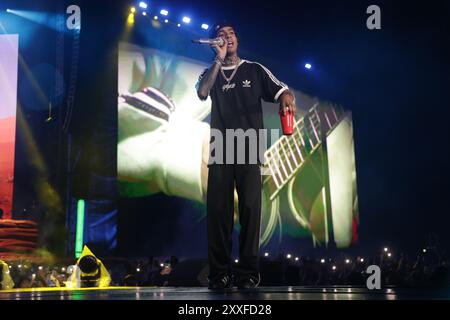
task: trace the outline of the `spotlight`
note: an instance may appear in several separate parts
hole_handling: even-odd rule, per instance
[[[80,281],[81,287],[99,287],[99,282],[101,275],[100,265],[96,257],[92,255],[86,255],[81,258],[77,264],[81,272],[80,277]]]
[[[142,11],[142,15],[145,16],[148,14],[144,11],[143,13]]]
[[[384,252],[387,252],[388,250],[388,248],[386,246],[384,249]]]
[[[164,22],[167,23],[170,21],[167,19],[165,19]]]
[[[164,264],[162,263],[159,265],[162,267],[164,267]]]
[[[33,273],[32,276],[33,280],[34,279],[36,278],[36,274]]]
[[[18,268],[22,268],[22,265],[20,264],[19,263]]]
[[[177,27],[181,27],[181,24],[179,23],[178,22]]]
[[[141,271],[140,268],[136,268],[136,271],[139,272]]]
[[[305,69],[309,70],[313,67],[312,66],[310,63],[306,63],[304,67],[305,67]]]
[[[136,12],[136,8],[135,7],[131,7],[130,11],[131,13],[135,13]]]
[[[39,270],[43,270],[43,267],[41,266],[38,267]]]
[[[160,9],[160,14],[164,16],[167,16],[169,12],[167,10],[163,9],[161,11]]]
[[[191,18],[186,16],[184,16],[182,20],[185,24],[189,24],[191,22]]]
[[[287,256],[287,259],[291,259],[292,255],[291,254],[287,254],[286,258]]]
[[[263,254],[265,255],[263,256],[268,257],[269,255],[269,253],[267,252]]]
[[[11,9],[6,9],[6,12],[9,13],[11,12]]]
[[[325,263],[325,259],[321,259],[322,260],[320,261],[323,265]]]
[[[146,3],[143,1],[142,0],[139,4],[139,7],[143,9],[147,9],[148,6],[147,3]]]
[[[154,16],[154,20],[158,20],[158,16]]]
[[[128,16],[127,20],[127,24],[130,26],[134,24],[135,21],[135,17],[134,13],[130,13]]]
[[[207,30],[208,30],[209,26],[208,24],[203,23],[201,26],[202,29]]]
[[[295,257],[295,261],[299,261],[299,258],[297,257]]]
[[[393,255],[390,253],[388,253],[387,256],[390,257]]]
[[[349,261],[351,260],[347,259],[345,260],[346,264],[349,264],[351,262]]]
[[[237,259],[235,259],[235,263],[238,263],[240,261]]]
[[[334,271],[338,268],[336,266],[332,266],[332,270],[334,270]]]
[[[425,249],[423,249],[423,253],[426,253],[428,251]]]
[[[364,262],[364,258],[361,258],[360,261],[361,263]]]
[[[64,268],[63,266],[61,269],[62,272],[65,272],[66,270],[65,266]]]

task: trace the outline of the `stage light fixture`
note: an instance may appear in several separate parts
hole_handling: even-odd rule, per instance
[[[145,16],[148,14],[144,11],[143,13],[142,11],[142,15]]]
[[[235,259],[235,260],[236,265],[239,261],[238,259]]]
[[[202,29],[207,30],[208,30],[209,26],[208,24],[203,23],[201,26]]]
[[[388,257],[391,257],[393,255],[390,253],[388,253]]]
[[[305,67],[307,70],[311,70],[312,66],[310,63],[306,63],[305,66]]]
[[[297,257],[295,257],[295,261],[299,261],[299,258]]]
[[[169,10],[162,9],[161,11],[160,9],[160,14],[164,16],[167,16],[169,12],[167,11]]]
[[[185,24],[189,24],[191,22],[191,18],[186,16],[184,16],[182,20]]]
[[[291,254],[287,254],[286,258],[287,256],[287,259],[289,259],[293,256]]]
[[[364,262],[364,258],[362,258],[361,257],[360,262]]]
[[[6,12],[9,13],[11,12],[11,9],[6,9]]]
[[[99,287],[99,282],[101,278],[101,271],[100,264],[96,257],[92,255],[86,255],[81,258],[77,264],[81,272],[80,277],[80,281],[81,287]]]
[[[161,262],[160,267],[164,267],[164,264],[162,263]]]
[[[178,22],[177,27],[181,27],[181,24],[179,23]]]
[[[264,253],[264,256],[267,257],[269,256],[269,253],[265,252],[267,253]]]
[[[423,253],[426,253],[428,251],[425,249],[423,249]]]
[[[332,266],[332,270],[336,270],[338,268],[336,266]]]
[[[386,246],[384,249],[384,252],[387,252],[388,250],[388,248]]]
[[[349,261],[351,260],[347,259],[345,260],[346,264],[349,264],[351,262]]]
[[[154,20],[158,20],[158,16],[154,16]]]
[[[146,3],[143,1],[142,0],[139,4],[139,7],[143,9],[147,9],[148,6],[147,3]]]
[[[136,271],[139,272],[141,271],[140,268],[136,268]]]
[[[131,7],[130,11],[131,13],[135,13],[136,12],[136,8],[135,7]]]
[[[170,21],[167,19],[165,19],[164,22],[167,23]]]
[[[325,259],[321,259],[321,263],[324,264],[325,263]]]

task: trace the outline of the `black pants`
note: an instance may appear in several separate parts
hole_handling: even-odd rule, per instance
[[[261,210],[261,174],[259,165],[254,164],[236,165],[220,165],[214,164],[209,167],[207,198],[208,255],[210,271],[209,279],[231,273],[231,262],[234,200],[234,186],[236,186],[239,202],[239,219],[241,227],[239,238],[239,263],[236,269],[236,277],[259,277],[259,269],[258,265]]]

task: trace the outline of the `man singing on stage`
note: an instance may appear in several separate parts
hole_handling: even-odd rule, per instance
[[[238,209],[241,228],[239,238],[239,261],[235,276],[235,284],[241,289],[249,289],[257,287],[260,281],[258,256],[259,247],[261,209],[261,161],[251,162],[247,154],[244,164],[226,161],[226,153],[236,151],[235,145],[230,149],[228,146],[223,148],[223,160],[209,164],[207,195],[207,223],[209,272],[209,289],[224,289],[232,287],[231,260],[234,202],[234,189],[236,185],[239,203]],[[263,127],[263,118],[261,100],[280,103],[280,112],[296,112],[295,97],[285,84],[281,82],[266,68],[258,63],[240,59],[237,54],[238,38],[235,29],[232,24],[224,22],[213,26],[211,30],[211,38],[221,37],[224,41],[223,46],[211,45],[216,54],[213,65],[200,76],[197,86],[197,94],[202,101],[210,96],[212,101],[211,122],[211,130],[220,130],[224,138],[228,129],[245,131],[252,130],[259,132]],[[246,152],[253,148],[246,146]]]

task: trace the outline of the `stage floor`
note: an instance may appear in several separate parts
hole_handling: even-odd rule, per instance
[[[446,300],[450,299],[450,294],[449,290],[438,291],[425,289],[421,290],[392,289],[370,290],[364,288],[346,287],[260,287],[254,290],[242,290],[232,289],[220,292],[215,292],[202,287],[111,287],[102,289],[92,288],[75,289],[55,288],[18,289],[6,291],[0,291],[0,300],[402,300],[433,299]]]

